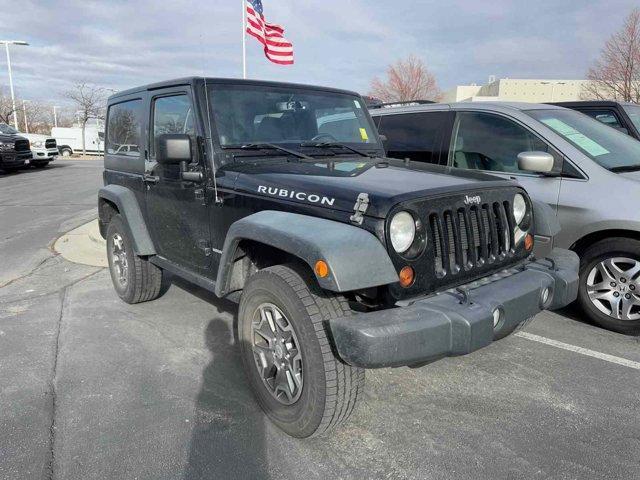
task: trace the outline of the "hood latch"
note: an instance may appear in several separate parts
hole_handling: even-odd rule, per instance
[[[369,195],[366,193],[360,193],[357,198],[356,204],[354,205],[354,209],[355,213],[349,218],[354,224],[362,225],[364,219],[364,215],[369,207]]]

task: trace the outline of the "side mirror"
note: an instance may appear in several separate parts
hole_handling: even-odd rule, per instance
[[[525,171],[537,173],[551,173],[553,170],[555,161],[553,156],[547,152],[537,151],[529,151],[525,152],[522,152],[517,156],[519,169]]]
[[[182,162],[191,162],[192,158],[191,137],[186,134],[161,134],[156,141],[156,161],[161,164],[166,165],[179,164]]]

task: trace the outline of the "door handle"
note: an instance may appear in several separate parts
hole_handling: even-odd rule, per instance
[[[156,184],[158,183],[160,179],[159,176],[156,176],[148,174],[144,174],[143,179],[144,182],[148,184]]]

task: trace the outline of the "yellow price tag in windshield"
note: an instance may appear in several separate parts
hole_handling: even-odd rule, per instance
[[[362,140],[366,141],[370,140],[369,139],[367,132],[365,128],[359,128]]]

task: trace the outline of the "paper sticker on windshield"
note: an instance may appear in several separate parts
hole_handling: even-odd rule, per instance
[[[574,129],[574,128],[558,119],[544,119],[542,122],[588,153],[591,156],[595,157],[611,153],[595,141]]]
[[[369,139],[367,132],[365,128],[360,128],[360,133],[362,140],[366,141],[370,140]]]
[[[354,105],[355,103],[356,108],[361,109],[362,109],[362,105],[361,104],[358,100],[354,100]]]

